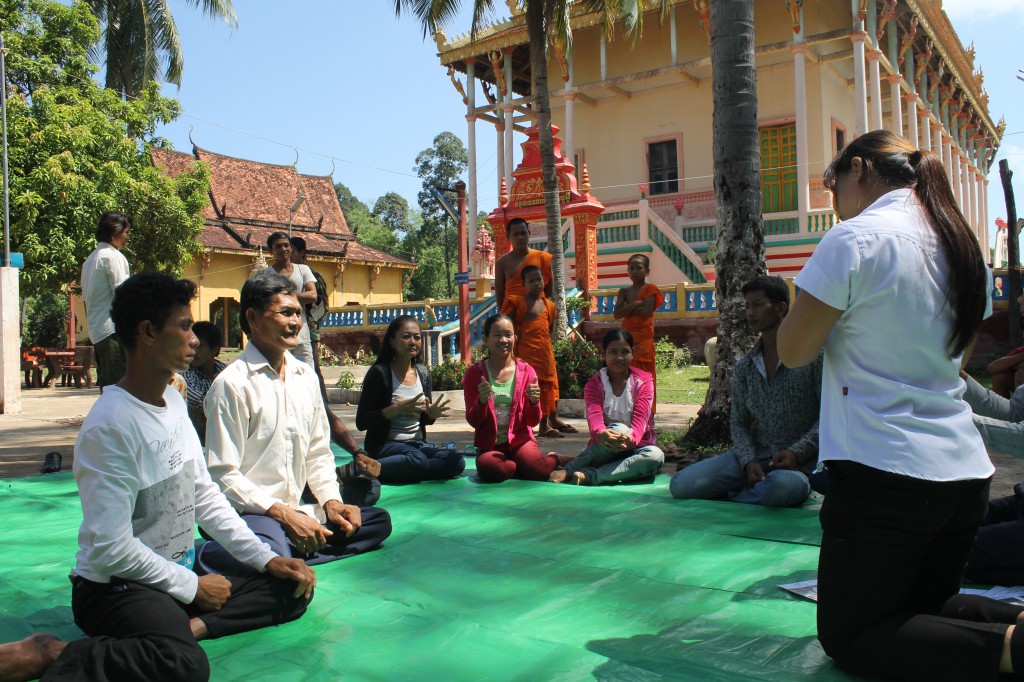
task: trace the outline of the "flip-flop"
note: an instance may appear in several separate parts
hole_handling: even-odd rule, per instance
[[[578,429],[568,423],[564,423],[557,427],[558,432],[572,434],[579,433]]]
[[[553,428],[538,434],[538,437],[555,438],[564,438],[564,435],[557,429]]]

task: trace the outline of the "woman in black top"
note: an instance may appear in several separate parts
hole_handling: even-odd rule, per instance
[[[461,455],[426,443],[425,427],[446,413],[448,406],[443,398],[435,404],[432,399],[430,372],[419,360],[422,347],[420,324],[412,316],[402,315],[393,320],[386,331],[377,360],[365,377],[356,416],[356,427],[367,432],[364,446],[369,456],[381,463],[379,479],[382,483],[412,483],[428,480],[451,478],[460,475],[465,465]]]

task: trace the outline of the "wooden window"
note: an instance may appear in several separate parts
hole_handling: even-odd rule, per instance
[[[679,152],[676,138],[668,140],[649,142],[647,146],[648,174],[649,192],[652,196],[679,192]]]
[[[773,213],[797,210],[797,172],[795,123],[782,125],[765,127],[760,128],[762,200],[762,213]]]
[[[846,146],[847,138],[847,132],[845,126],[844,126],[833,118],[832,120],[833,140],[833,156],[839,153]]]

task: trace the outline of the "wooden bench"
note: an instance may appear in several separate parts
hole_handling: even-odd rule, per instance
[[[34,347],[21,350],[21,369],[25,374],[25,378],[26,388],[41,388],[43,384],[42,373],[46,365],[44,357],[45,353],[44,349]]]
[[[91,371],[93,363],[93,356],[94,350],[92,346],[77,346],[74,350],[74,358],[72,364],[61,364],[61,386],[68,386],[73,379],[76,388],[81,388],[84,378],[85,388],[91,388],[92,384],[92,380]]]

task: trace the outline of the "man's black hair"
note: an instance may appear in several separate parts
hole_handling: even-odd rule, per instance
[[[538,266],[530,265],[523,267],[520,274],[522,283],[524,283],[528,275],[536,272],[541,275],[543,280],[543,274],[541,270]]]
[[[156,329],[162,329],[175,307],[188,306],[196,296],[197,289],[194,283],[185,279],[175,279],[165,274],[150,272],[143,272],[127,279],[116,289],[111,308],[111,314],[118,338],[127,351],[137,346],[138,327],[141,322],[150,321]]]
[[[749,281],[741,288],[741,293],[745,295],[749,292],[760,291],[764,292],[766,296],[772,304],[785,303],[790,304],[790,293],[789,288],[782,278],[775,276],[762,276]]]
[[[252,275],[242,287],[240,299],[240,322],[243,332],[251,336],[251,330],[247,317],[247,312],[251,307],[262,313],[277,294],[297,294],[297,289],[293,282],[289,279],[277,273],[273,269],[268,267]]]
[[[267,245],[268,249],[273,249],[273,244],[278,241],[283,239],[291,245],[289,237],[287,233],[279,231],[269,234],[267,241]]]
[[[519,218],[513,218],[507,223],[506,228],[506,234],[510,235],[512,228],[516,225],[522,223],[526,228],[529,233],[529,223],[525,219]]]
[[[223,345],[223,332],[221,328],[212,322],[205,321],[195,322],[192,328],[193,333],[198,337],[201,342],[206,344],[206,346],[212,349],[220,349]]]
[[[297,236],[292,236],[289,240],[293,250],[297,250],[305,252],[307,248],[306,242],[304,238]]]
[[[114,236],[123,232],[133,226],[132,219],[124,213],[115,211],[111,211],[105,213],[100,217],[95,234],[96,241],[109,243]]]

